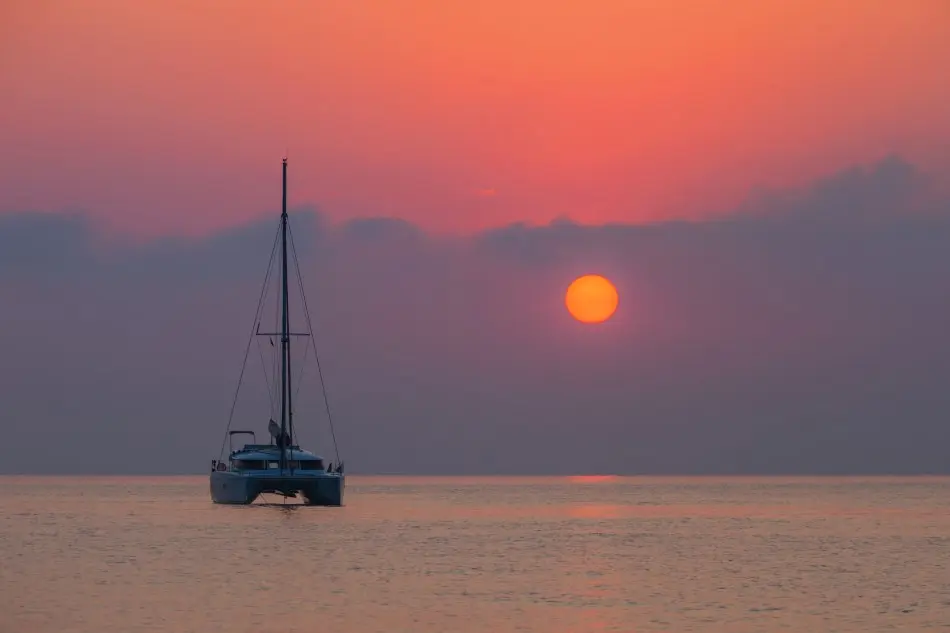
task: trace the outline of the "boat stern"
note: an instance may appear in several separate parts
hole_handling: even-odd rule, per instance
[[[213,503],[219,504],[242,505],[252,504],[260,492],[253,492],[248,483],[247,478],[235,473],[227,471],[215,471],[210,474],[210,490]]]
[[[271,493],[286,497],[302,497],[305,505],[314,506],[342,506],[345,486],[345,476],[341,473],[326,473],[310,476],[280,475],[256,476],[252,474],[240,474],[227,471],[216,471],[211,474],[210,482],[212,501],[219,504],[246,505],[253,503],[261,494]]]

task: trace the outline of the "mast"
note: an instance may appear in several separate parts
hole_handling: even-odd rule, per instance
[[[292,375],[291,370],[288,277],[289,277],[287,239],[288,224],[287,203],[287,157],[282,159],[282,201],[281,224],[281,297],[282,307],[281,330],[281,430],[281,452],[280,467],[282,471],[288,467],[287,448],[284,438],[288,438],[293,445],[293,432],[291,390],[290,380]],[[286,435],[289,427],[290,434]]]

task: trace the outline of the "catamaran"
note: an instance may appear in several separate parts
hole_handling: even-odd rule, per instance
[[[225,437],[218,459],[212,460],[210,478],[211,497],[214,503],[247,505],[253,503],[260,495],[269,493],[288,498],[302,498],[304,505],[325,506],[342,506],[345,483],[344,467],[339,455],[324,383],[314,340],[310,316],[287,214],[287,161],[285,157],[282,162],[282,207],[279,225],[242,367]],[[336,465],[325,462],[324,458],[299,446],[295,435],[291,361],[291,338],[308,337],[315,357],[336,457]],[[268,337],[273,347],[273,336],[279,339],[279,394],[279,422],[272,416],[267,425],[269,443],[259,445],[254,431],[232,430],[231,426],[253,339],[259,336]],[[277,255],[280,259],[279,332],[261,332],[261,323],[268,285]],[[290,324],[289,275],[289,253],[292,253],[308,332],[292,332]],[[233,437],[248,434],[252,441],[235,451]],[[227,458],[223,459],[225,442],[229,450]],[[276,399],[271,397],[273,411]]]

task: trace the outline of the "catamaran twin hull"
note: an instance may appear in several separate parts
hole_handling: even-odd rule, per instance
[[[238,472],[224,471],[211,472],[210,484],[213,503],[223,504],[244,505],[253,503],[261,493],[272,493],[287,497],[301,496],[307,506],[342,506],[345,483],[345,476],[340,473],[326,473],[301,475],[259,474],[250,475]]]

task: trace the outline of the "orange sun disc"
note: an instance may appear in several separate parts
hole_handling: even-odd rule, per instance
[[[613,315],[618,305],[618,293],[614,285],[604,277],[599,275],[585,275],[574,280],[567,289],[565,300],[567,309],[574,318],[583,323],[596,323],[605,321]]]

